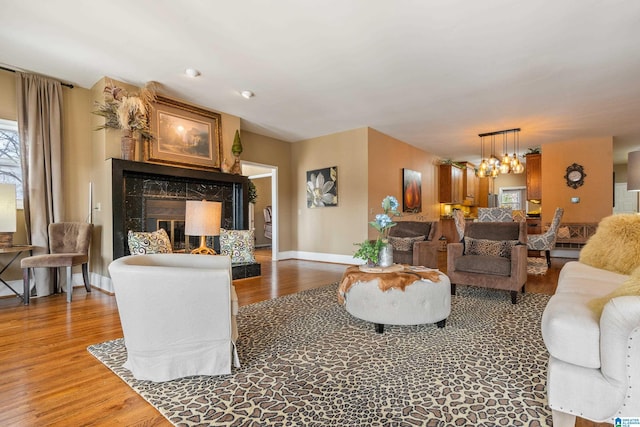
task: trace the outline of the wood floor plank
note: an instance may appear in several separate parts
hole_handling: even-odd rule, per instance
[[[72,304],[66,304],[66,295],[62,294],[32,300],[31,305],[26,307],[16,298],[0,299],[0,426],[171,426],[169,422],[150,405],[86,350],[89,345],[121,337],[122,332],[114,297],[95,290],[87,294],[83,288],[76,288]],[[245,305],[322,286],[339,281],[345,269],[345,265],[296,260],[273,262],[265,251],[257,251],[262,270],[262,277],[234,281],[240,305]],[[554,293],[558,272],[566,260],[554,259],[550,271],[544,276],[529,276],[527,291],[550,294]],[[578,420],[578,427],[611,426]],[[440,253],[440,265],[443,272],[446,267],[444,253]]]

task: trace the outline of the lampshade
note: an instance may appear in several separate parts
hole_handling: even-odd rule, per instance
[[[221,202],[211,202],[204,200],[200,201],[186,201],[185,224],[185,234],[195,236],[215,236],[220,234],[221,212]]]
[[[221,214],[222,202],[210,202],[203,200],[201,201],[187,201],[185,213],[185,234],[192,236],[200,236],[200,247],[193,250],[192,253],[201,254],[215,254],[214,250],[206,246],[206,236],[215,236],[220,234]]]
[[[628,152],[627,175],[627,191],[640,191],[640,151]]]
[[[5,247],[12,246],[13,242],[13,233],[15,233],[17,228],[16,213],[16,189],[15,184],[0,184],[0,247]]]

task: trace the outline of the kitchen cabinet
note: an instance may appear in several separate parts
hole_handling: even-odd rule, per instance
[[[466,163],[463,178],[463,200],[472,205],[476,205],[476,198],[478,187],[478,179],[475,173],[475,169],[474,165],[470,163]]]
[[[462,204],[463,202],[463,173],[464,171],[458,166],[451,164],[447,164],[443,165],[440,165],[439,174],[439,203]]]
[[[537,153],[538,154],[526,154],[526,184],[527,200],[542,200],[541,169],[541,154]]]
[[[541,218],[537,217],[527,217],[526,221],[527,227],[527,234],[542,234]]]

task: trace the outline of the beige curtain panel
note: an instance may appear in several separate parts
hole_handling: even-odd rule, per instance
[[[22,156],[22,160],[25,218],[29,243],[38,247],[32,252],[36,255],[49,253],[48,228],[49,223],[61,221],[63,217],[62,190],[62,88],[60,82],[40,76],[16,72],[18,115],[18,123]],[[53,282],[48,269],[36,269],[35,275],[36,291],[38,296],[50,295],[53,291]]]

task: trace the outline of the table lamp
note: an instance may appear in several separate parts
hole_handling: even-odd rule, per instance
[[[13,246],[13,235],[16,231],[17,227],[16,214],[16,189],[15,184],[0,184],[0,247],[4,248]]]
[[[211,202],[204,200],[201,201],[187,201],[185,215],[185,234],[192,236],[200,236],[200,246],[190,252],[193,254],[204,254],[215,255],[216,251],[206,246],[206,236],[216,236],[220,234],[221,214],[222,202]]]

